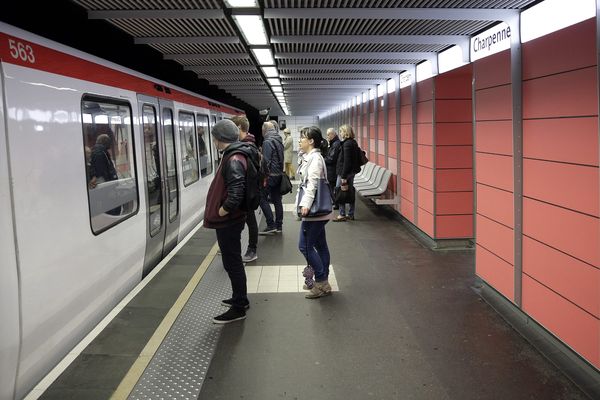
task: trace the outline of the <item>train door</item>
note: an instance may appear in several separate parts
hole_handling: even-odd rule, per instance
[[[7,117],[5,105],[2,65],[0,63],[0,222],[0,273],[0,313],[2,320],[0,327],[0,399],[12,399],[14,395],[20,344],[19,338],[20,334],[19,307],[19,282],[17,270],[17,259],[15,247],[15,235],[13,213],[13,205],[10,179],[8,141],[8,136],[5,130],[7,125],[5,119]]]
[[[138,95],[139,113],[139,119],[142,130],[143,166],[145,177],[146,218],[147,232],[143,276],[147,275],[150,270],[161,260],[164,253],[174,247],[176,243],[179,223],[179,191],[177,185],[177,176],[175,150],[173,109],[172,104],[159,102],[157,98],[142,95]]]

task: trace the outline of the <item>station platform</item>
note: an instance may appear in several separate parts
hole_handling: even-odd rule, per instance
[[[247,265],[250,306],[245,320],[222,326],[211,323],[213,317],[225,311],[219,300],[231,297],[229,281],[218,256],[214,231],[200,227],[152,279],[80,353],[71,353],[72,363],[44,389],[29,396],[44,399],[242,399],[246,400],[297,399],[583,399],[589,398],[518,333],[477,294],[473,251],[431,251],[420,244],[386,209],[357,198],[356,220],[326,225],[334,275],[332,296],[311,300],[303,298],[301,269],[306,264],[297,247],[300,223],[291,213],[292,194],[284,198],[285,215],[282,234],[259,237],[258,260]]]

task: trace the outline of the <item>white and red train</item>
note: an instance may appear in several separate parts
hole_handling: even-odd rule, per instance
[[[0,395],[0,399],[21,398],[64,356],[202,219],[205,199],[218,157],[209,136],[210,126],[218,120],[242,112],[236,109],[10,26],[0,23]]]

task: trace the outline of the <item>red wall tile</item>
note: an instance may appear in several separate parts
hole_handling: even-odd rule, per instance
[[[433,214],[434,210],[434,199],[433,192],[418,186],[418,207],[432,214]]]
[[[523,159],[523,195],[584,213],[599,217],[599,179],[598,168],[594,167],[560,163],[527,159]]]
[[[513,191],[513,158],[505,156],[490,154],[476,153],[476,166],[477,182],[479,182],[508,191]]]
[[[442,169],[447,168],[472,168],[473,164],[473,151],[472,146],[436,146],[436,168]]]
[[[511,85],[505,85],[477,91],[476,94],[476,121],[489,120],[508,120],[512,119],[512,102]]]
[[[417,136],[418,144],[434,145],[433,144],[433,125],[431,124],[417,124]]]
[[[402,178],[400,184],[401,188],[400,193],[402,197],[409,200],[414,201],[414,197],[413,186],[412,182],[410,182]]]
[[[413,153],[412,144],[402,143],[401,146],[401,160],[412,163],[413,161]]]
[[[436,218],[436,239],[465,238],[473,238],[473,219],[472,208],[471,210],[471,214],[465,215],[438,215]]]
[[[408,163],[403,161],[401,161],[401,178],[408,181],[409,182],[413,182],[413,171],[414,167],[412,163]]]
[[[512,193],[495,188],[480,184],[477,184],[477,213],[481,214],[493,220],[512,228],[514,227],[514,201]]]
[[[600,270],[525,236],[523,236],[523,272],[531,277],[597,317],[600,317]]]
[[[599,251],[600,235],[599,222],[598,218],[585,215],[531,199],[523,198],[523,234],[564,252],[593,265],[600,266],[600,261]]]
[[[397,159],[396,158],[388,157],[388,166],[387,168],[391,171],[393,175],[390,181],[396,182],[397,178],[396,176],[398,172],[397,161]]]
[[[469,191],[473,190],[473,169],[452,169],[448,170],[436,170],[436,182],[437,190],[441,192]]]
[[[513,266],[477,244],[476,249],[476,274],[506,297],[511,301],[514,301],[514,270]]]
[[[524,274],[523,279],[523,310],[539,323],[566,343],[583,357],[600,368],[600,340],[600,321],[594,317]]]
[[[418,145],[418,165],[425,166],[429,168],[433,168],[433,147],[428,145]]]
[[[395,109],[389,109],[388,112],[388,125],[390,126],[394,126],[397,124],[396,111]]]
[[[417,103],[417,123],[431,123],[433,120],[433,101],[427,101],[425,102]]]
[[[423,102],[421,101],[431,100],[433,97],[434,80],[430,78],[417,83],[417,102]]]
[[[504,260],[514,266],[514,232],[512,229],[500,224],[477,213],[476,220],[476,233],[477,243],[481,245]]]
[[[401,141],[407,143],[412,143],[412,125],[403,125],[405,124],[401,125],[400,126]]]
[[[433,190],[433,170],[429,168],[420,166],[418,166],[418,185],[427,189],[432,190]]]
[[[474,201],[473,196],[473,192],[438,192],[436,194],[436,211],[437,215],[473,214],[473,205]]]
[[[523,146],[524,157],[598,166],[598,120],[595,116],[585,118],[568,118],[533,120],[523,120]]]
[[[597,68],[593,67],[545,77],[523,82],[523,119],[561,117],[570,116],[589,116],[598,114],[597,89]]]
[[[483,152],[507,155],[511,156],[513,154],[512,131],[512,120],[508,120],[506,121],[482,121],[476,123],[476,148],[478,152]]]
[[[490,87],[503,85],[511,83],[511,68],[510,63],[511,61],[510,50],[506,50],[501,52],[476,61],[473,63],[473,67],[475,80],[475,86],[477,90]]]
[[[379,154],[377,157],[377,164],[381,166],[385,166],[385,159],[386,161],[385,155]]]
[[[389,141],[391,142],[388,142],[387,151],[388,149],[388,157],[395,158],[397,157],[397,142],[393,141]]]
[[[465,66],[448,71],[435,77],[435,93],[436,99],[451,98],[457,98],[470,99],[472,96],[472,64],[467,64]]]
[[[414,223],[414,204],[411,202],[405,199],[403,199],[401,203],[401,214],[410,221]]]
[[[401,111],[400,120],[401,124],[411,124],[412,122],[412,106],[413,105],[410,104],[406,105],[402,105],[400,111]]]
[[[426,211],[418,207],[418,227],[424,232],[432,238],[434,238],[434,220],[433,215]]]
[[[596,22],[593,18],[583,22],[560,30],[523,44],[522,48],[523,66],[523,79],[529,79],[596,65],[597,61],[596,50]]]
[[[400,93],[401,105],[410,105],[412,102],[412,89],[411,86],[400,89]]]
[[[436,145],[472,145],[473,141],[473,126],[471,122],[465,123],[446,123],[436,122]]]
[[[472,120],[472,99],[446,99],[440,100],[436,99],[435,106],[435,118],[436,122],[468,122]]]

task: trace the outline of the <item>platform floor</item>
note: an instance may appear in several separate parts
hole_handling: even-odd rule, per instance
[[[391,219],[389,213],[367,201],[357,200],[356,221],[327,224],[327,233],[338,290],[331,296],[315,300],[305,300],[302,290],[292,290],[290,269],[305,264],[297,248],[299,224],[289,211],[285,213],[284,230],[280,235],[259,237],[258,261],[248,264],[249,275],[258,270],[272,275],[277,268],[277,290],[273,289],[273,274],[267,289],[256,280],[256,293],[249,293],[251,306],[246,320],[223,326],[209,326],[206,340],[200,338],[200,342],[213,342],[202,378],[194,382],[194,390],[173,391],[170,395],[132,394],[131,398],[173,398],[268,400],[275,399],[567,399],[587,399],[583,393],[515,331],[477,294],[473,251],[434,252],[421,246],[397,220]],[[210,258],[215,239],[214,232],[202,228],[154,279],[84,351],[40,398],[47,399],[108,399],[121,382],[180,293],[205,259]],[[190,324],[189,318],[210,320],[214,313],[225,311],[218,303],[218,297],[229,291],[219,256],[213,257],[194,293],[206,307],[203,317],[184,317],[183,310],[175,324]],[[162,382],[160,368],[151,374],[161,389],[173,382]],[[186,370],[191,360],[178,360],[183,376]],[[286,278],[284,284],[289,290],[279,290],[283,267]],[[191,330],[190,337],[181,340],[197,340],[201,333]],[[294,199],[289,194],[284,200],[290,204]]]

